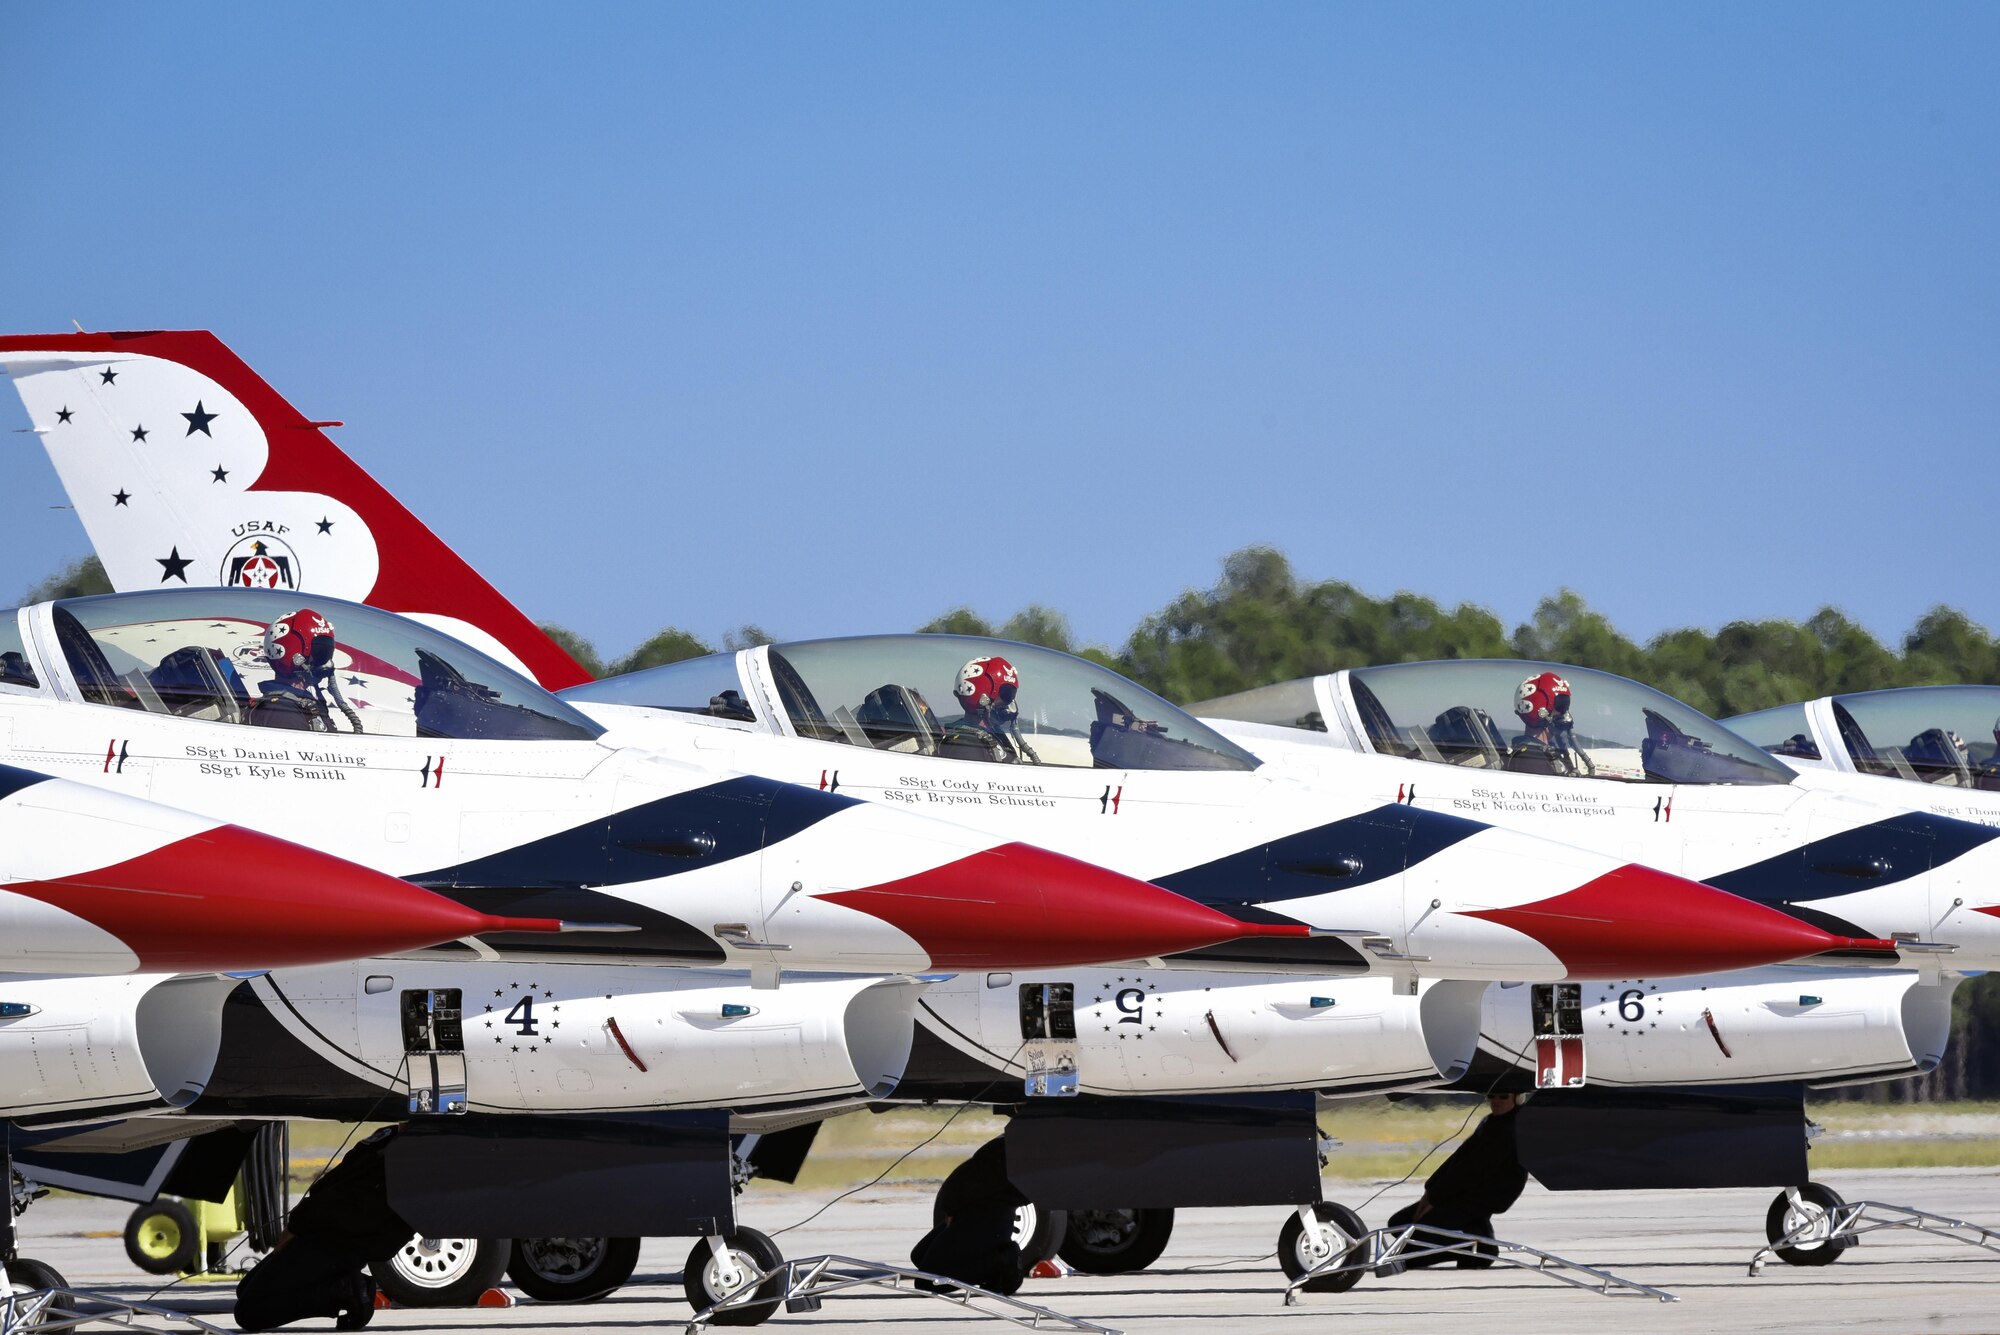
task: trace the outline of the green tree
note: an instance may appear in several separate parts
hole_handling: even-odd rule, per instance
[[[917,633],[991,636],[995,633],[991,624],[966,607],[962,606],[948,610],[944,613],[917,627]]]
[[[538,628],[567,652],[581,666],[594,677],[601,678],[606,675],[606,667],[594,645],[579,633],[553,623],[542,623]]]
[[[611,666],[611,675],[623,674],[710,654],[716,651],[696,636],[674,627],[667,627],[658,632]]]
[[[91,555],[80,559],[46,578],[27,592],[22,599],[23,603],[108,593],[114,590],[97,556]]]

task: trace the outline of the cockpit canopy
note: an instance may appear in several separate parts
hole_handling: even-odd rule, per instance
[[[1691,784],[1787,783],[1794,774],[1755,746],[1685,704],[1630,679],[1589,669],[1517,660],[1453,660],[1389,665],[1351,670],[1343,676],[1355,720],[1369,747],[1383,754],[1466,767],[1625,781]],[[1316,695],[1315,678],[1249,691],[1200,706],[1208,716],[1326,731]],[[1515,710],[1525,684],[1550,673],[1568,684],[1567,712],[1533,728]],[[1538,705],[1558,697],[1549,688],[1534,697]],[[1343,677],[1331,681],[1337,701]]]
[[[254,727],[399,736],[501,740],[591,740],[603,729],[516,671],[412,619],[343,600],[291,592],[219,588],[99,595],[59,601],[51,609],[55,637],[85,699],[103,705]]]
[[[2000,687],[1971,685],[1904,688],[1836,695],[1828,702],[1840,744],[1859,773],[1965,788],[2000,789]],[[1778,754],[1801,754],[1796,748],[1807,745],[1818,755],[1804,704],[1796,704],[1753,713],[1731,721],[1731,726]]]
[[[1090,661],[1033,645],[964,636],[910,634],[795,642],[749,651],[745,658],[763,657],[773,691],[792,731],[801,737],[909,754],[979,761],[1143,770],[1252,770],[1259,761],[1165,699]],[[716,654],[569,689],[567,699],[642,706],[747,720],[756,718],[733,656]]]

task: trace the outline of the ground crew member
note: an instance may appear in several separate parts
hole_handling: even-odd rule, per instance
[[[416,1231],[388,1206],[383,1154],[396,1129],[387,1127],[355,1145],[337,1165],[323,1174],[289,1215],[288,1226],[275,1249],[252,1269],[238,1285],[235,1318],[243,1331],[263,1331],[312,1317],[332,1317],[338,1330],[359,1330],[371,1321],[376,1288],[365,1267],[395,1255]]]

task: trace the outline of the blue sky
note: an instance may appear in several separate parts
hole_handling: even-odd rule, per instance
[[[749,620],[787,637],[906,628],[961,602],[997,619],[1034,600],[1065,610],[1085,638],[1110,644],[1245,543],[1278,545],[1305,575],[1488,605],[1511,624],[1567,584],[1632,634],[1839,605],[1889,639],[1939,601],[2000,624],[1986,535],[2000,523],[2000,79],[2000,8],[1944,5],[1188,6],[10,6],[0,18],[7,185],[0,206],[0,324],[11,330],[212,327],[310,416],[345,419],[341,443],[523,607],[620,651],[667,622],[713,638]],[[12,395],[0,407],[1,598],[88,549]]]

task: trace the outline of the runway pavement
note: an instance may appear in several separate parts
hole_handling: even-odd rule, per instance
[[[1831,1266],[1806,1270],[1773,1263],[1759,1279],[1746,1276],[1772,1191],[1553,1195],[1534,1186],[1502,1221],[1501,1234],[1675,1293],[1678,1303],[1581,1293],[1519,1270],[1417,1272],[1385,1280],[1369,1277],[1344,1295],[1307,1294],[1299,1306],[1283,1306],[1284,1282],[1270,1255],[1285,1214],[1277,1209],[1183,1211],[1167,1253],[1153,1270],[1134,1276],[1030,1280],[1020,1297],[1127,1332],[1300,1332],[1338,1322],[1342,1331],[1429,1332],[1455,1320],[1547,1335],[1563,1332],[1753,1332],[1801,1330],[1984,1332],[2000,1330],[2000,1255],[1916,1234],[1876,1234]],[[649,1240],[633,1284],[605,1301],[581,1306],[521,1305],[508,1310],[378,1312],[372,1329],[403,1331],[499,1328],[556,1334],[680,1328],[690,1314],[677,1279],[689,1241]],[[158,1286],[128,1265],[118,1238],[128,1207],[103,1200],[55,1199],[40,1202],[22,1219],[23,1253],[56,1265],[74,1283],[141,1299]],[[828,1251],[901,1262],[929,1219],[929,1191],[904,1186],[863,1191],[779,1239],[788,1257]],[[1893,1202],[2000,1226],[2000,1170],[1952,1169],[1829,1173],[1824,1180],[1848,1198]],[[765,1328],[822,1333],[879,1329],[911,1335],[1009,1328],[929,1298],[884,1295],[830,1297],[816,1314],[776,1314]],[[758,1185],[743,1201],[741,1220],[770,1233],[805,1216],[834,1195]],[[182,1284],[156,1298],[228,1327],[229,1286]],[[1371,1225],[1416,1196],[1415,1183],[1386,1192],[1362,1212]],[[1329,1196],[1357,1206],[1379,1184],[1329,1183]]]

